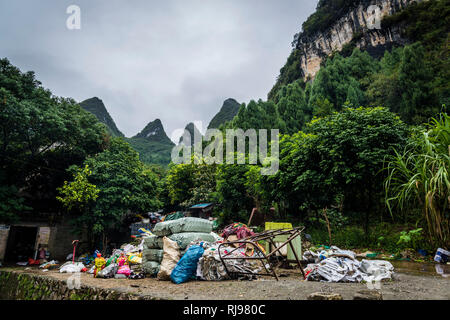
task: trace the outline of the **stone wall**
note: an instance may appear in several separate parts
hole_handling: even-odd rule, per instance
[[[67,220],[64,220],[59,223],[51,228],[51,233],[49,243],[50,258],[55,259],[60,261],[64,261],[68,254],[73,252],[72,240],[78,240],[83,241],[79,237],[72,232],[72,227]],[[76,254],[81,253],[77,250]]]
[[[0,270],[0,300],[145,300],[150,299],[149,297],[126,293],[83,285],[78,289],[75,288],[71,289],[68,288],[66,281],[58,280],[43,276],[32,274]]]
[[[7,244],[7,242],[9,234],[9,228],[11,227],[4,225],[0,225],[0,261],[3,261],[5,256]]]

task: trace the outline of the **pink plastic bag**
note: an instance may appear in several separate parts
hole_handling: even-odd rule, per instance
[[[131,274],[131,270],[128,265],[125,264],[126,260],[126,258],[122,257],[118,260],[119,267],[117,273],[118,274],[122,274],[127,276],[127,277]]]

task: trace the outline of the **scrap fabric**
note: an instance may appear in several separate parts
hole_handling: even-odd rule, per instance
[[[255,235],[255,233],[251,230],[245,224],[241,223],[233,223],[225,228],[221,236],[225,239],[229,237],[231,235],[236,235],[239,240]]]
[[[198,263],[197,270],[197,277],[203,280],[212,281],[218,281],[232,279],[254,279],[256,274],[260,272],[264,267],[261,262],[256,260],[235,259],[225,260],[223,264],[219,255],[219,243],[214,244],[206,244],[204,252]],[[222,257],[226,256],[230,258],[239,258],[245,256],[262,257],[259,252],[253,252],[249,255],[247,248],[244,246],[237,248],[229,246],[222,246],[220,249],[220,253]],[[266,268],[270,269],[270,266],[266,264]],[[237,274],[243,272],[248,274]]]

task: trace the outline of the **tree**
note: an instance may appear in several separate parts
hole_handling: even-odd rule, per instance
[[[246,222],[249,218],[251,211],[255,204],[253,199],[249,194],[246,186],[247,180],[246,174],[251,166],[247,165],[225,165],[219,165],[217,171],[217,196],[221,211],[220,218],[223,223],[229,223],[237,221],[241,222],[242,221]]]
[[[18,194],[17,186],[0,185],[0,222],[6,224],[14,223],[18,221],[18,214],[28,211],[32,209],[31,207],[25,205],[25,199]]]
[[[370,83],[370,78],[379,68],[378,62],[369,56],[368,52],[362,52],[356,47],[349,58],[343,58],[339,53],[327,59],[326,63],[319,71],[312,85],[309,103],[314,110],[321,107],[316,103],[328,100],[332,105],[335,110],[340,111],[347,101],[356,107],[366,104],[366,98],[364,92]]]
[[[194,173],[193,175],[194,168],[194,164],[181,164],[177,165],[171,164],[166,178],[166,183],[165,187],[167,188],[171,206],[172,205],[178,205],[183,202],[189,200],[193,196],[191,188],[194,184]]]
[[[429,117],[439,112],[438,100],[432,95],[430,86],[432,79],[432,71],[425,62],[425,52],[423,47],[419,44],[414,44],[413,46],[405,46],[399,67],[398,85],[402,90],[402,103],[398,112],[407,123],[422,123],[427,121]]]
[[[399,117],[384,108],[361,108],[348,108],[329,117],[316,120],[312,122],[309,131],[317,137],[317,141],[314,152],[318,153],[320,157],[320,167],[326,178],[324,182],[328,185],[327,181],[332,181],[338,193],[342,194],[344,198],[344,205],[348,210],[363,213],[365,229],[368,230],[369,217],[377,211],[380,202],[376,200],[381,198],[383,175],[380,171],[387,156],[393,153],[393,148],[405,144],[408,131],[406,126]]]
[[[66,209],[70,211],[74,209],[80,212],[84,212],[91,202],[95,202],[98,197],[98,193],[101,191],[94,185],[88,182],[88,177],[93,174],[87,165],[83,168],[77,168],[73,181],[69,183],[65,181],[63,186],[60,188],[58,190],[61,196],[57,196],[56,199],[61,202]]]
[[[372,75],[372,82],[368,88],[367,92],[371,105],[376,106],[382,105],[387,107],[392,111],[400,115],[403,120],[410,124],[420,124],[428,121],[429,118],[439,113],[439,104],[438,97],[434,92],[432,87],[434,82],[438,80],[433,81],[434,73],[430,66],[430,62],[427,61],[426,54],[423,47],[419,42],[402,48],[393,49],[391,53],[386,52],[380,63],[381,67],[380,72]]]
[[[175,205],[186,208],[199,203],[213,202],[215,198],[216,184],[215,176],[216,172],[216,166],[203,164],[197,165],[193,163],[189,164],[171,165],[167,177],[166,185],[165,186],[168,190],[171,205]]]
[[[104,248],[107,243],[107,235],[128,227],[121,224],[128,213],[143,213],[159,209],[163,205],[157,197],[160,192],[160,186],[157,175],[147,168],[140,162],[138,154],[121,138],[112,138],[109,149],[87,159],[84,163],[92,173],[87,176],[88,182],[81,180],[91,185],[95,185],[99,192],[94,204],[74,219],[77,231],[89,230],[98,240],[101,235]]]
[[[265,102],[261,100],[255,101],[251,100],[248,105],[242,104],[241,108],[236,116],[231,122],[227,123],[226,128],[237,128],[241,129],[245,131],[249,129],[269,129],[279,129],[282,125],[278,111],[276,106],[273,101],[269,101]]]
[[[293,134],[303,129],[306,123],[312,119],[312,111],[309,107],[306,98],[305,93],[302,87],[302,82],[297,81],[284,87],[282,87],[277,94],[277,110],[283,124],[282,129],[282,133]]]
[[[384,158],[393,152],[392,148],[404,144],[407,136],[407,127],[396,115],[383,108],[359,108],[346,108],[339,112],[326,117],[313,120],[307,127],[307,133],[300,132],[291,136],[287,135],[283,136],[280,145],[280,169],[276,176],[265,178],[265,183],[270,184],[265,189],[272,189],[271,200],[277,202],[290,213],[303,218],[308,214],[312,214],[324,208],[337,207],[342,211],[359,213],[357,219],[364,224],[367,230],[370,216],[383,211],[377,200],[382,198],[382,187],[384,176],[380,171],[383,167]]]
[[[386,203],[392,215],[408,219],[415,218],[411,213],[418,209],[421,213],[421,219],[427,227],[430,242],[436,246],[450,246],[450,221],[448,213],[450,196],[450,181],[449,177],[450,155],[450,115],[443,113],[438,119],[434,119],[428,124],[428,129],[419,131],[404,149],[398,148],[395,154],[391,156],[387,167],[388,175],[385,183]]]
[[[14,197],[37,212],[46,212],[53,216],[58,214],[60,206],[56,200],[56,188],[62,185],[63,181],[69,179],[71,175],[65,170],[72,165],[80,165],[87,156],[93,155],[105,149],[108,144],[108,138],[105,127],[99,123],[93,115],[83,110],[71,99],[66,99],[53,96],[51,92],[43,88],[32,72],[23,73],[6,59],[0,59],[0,170],[1,182],[4,187],[14,191]],[[7,203],[11,193],[0,193],[0,202]],[[14,210],[10,211],[19,214],[21,210]]]

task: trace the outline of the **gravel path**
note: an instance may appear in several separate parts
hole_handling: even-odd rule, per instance
[[[85,285],[144,295],[159,299],[194,300],[238,300],[242,299],[257,300],[305,300],[309,294],[316,292],[339,293],[346,300],[351,300],[358,291],[367,289],[367,285],[358,283],[327,283],[304,281],[298,275],[290,274],[277,281],[272,278],[263,278],[252,281],[227,281],[217,282],[193,281],[179,285],[166,281],[161,281],[151,278],[137,280],[119,279],[95,279],[91,274],[81,274],[81,284]],[[420,275],[396,273],[392,281],[381,283],[381,290],[384,300],[420,300],[437,299],[450,300],[450,278],[444,278],[440,276]],[[23,268],[2,268],[22,272],[33,273],[65,281],[71,275],[59,273],[56,269],[45,272],[34,268],[27,270]]]

